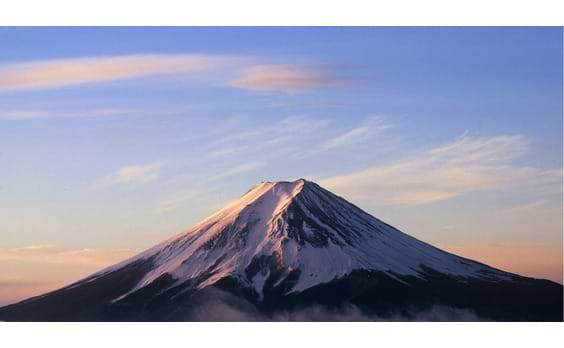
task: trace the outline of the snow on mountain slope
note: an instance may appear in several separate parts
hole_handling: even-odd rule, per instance
[[[382,271],[393,277],[400,275],[411,275],[422,279],[431,270],[462,279],[472,278],[510,280],[512,275],[443,251],[409,236],[366,213],[354,205],[311,182],[302,179],[292,182],[265,182],[258,184],[237,200],[190,229],[130,259],[99,272],[83,281],[87,282],[140,260],[151,260],[152,268],[134,288],[113,301],[117,301],[150,284],[163,275],[170,275],[180,284],[192,279],[194,287],[203,288],[229,276],[254,289],[260,298],[266,282],[272,277],[276,285],[293,275],[298,277],[288,292],[299,292],[319,284],[329,282],[359,269]]]

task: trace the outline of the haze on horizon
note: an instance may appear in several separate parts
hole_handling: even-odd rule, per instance
[[[454,253],[515,273],[562,282],[562,107],[562,32],[560,28],[0,28],[0,39],[6,48],[0,55],[0,306],[60,287],[151,246],[195,224],[261,181],[293,180],[302,176],[346,198],[371,214],[417,238]]]

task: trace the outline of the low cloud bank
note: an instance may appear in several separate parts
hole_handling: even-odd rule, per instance
[[[186,321],[234,321],[253,322],[257,321],[264,322],[278,321],[289,322],[410,322],[433,322],[437,321],[456,322],[462,322],[491,321],[491,319],[479,316],[470,310],[437,305],[421,310],[404,310],[385,317],[367,314],[355,305],[348,305],[337,308],[331,308],[320,305],[314,305],[294,310],[282,310],[270,315],[263,314],[252,304],[227,292],[214,290],[199,300],[197,305],[190,308],[184,319]]]

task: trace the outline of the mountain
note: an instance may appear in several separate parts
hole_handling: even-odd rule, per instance
[[[240,320],[287,320],[294,313],[312,308],[322,308],[324,312],[334,314],[328,320],[337,319],[342,310],[354,308],[360,320],[405,318],[410,320],[428,308],[442,308],[467,311],[479,318],[490,320],[562,321],[563,291],[562,285],[549,281],[519,276],[441,250],[407,235],[312,182],[301,179],[293,182],[264,182],[255,186],[237,200],[193,227],[133,257],[59,290],[12,305],[0,308],[0,320],[33,321],[125,321]]]

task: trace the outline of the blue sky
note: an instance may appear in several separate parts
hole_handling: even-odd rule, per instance
[[[0,163],[0,264],[11,271],[0,275],[0,303],[59,285],[149,246],[197,222],[260,181],[310,178],[408,233],[446,249],[515,272],[562,280],[562,28],[170,28],[0,28]]]

